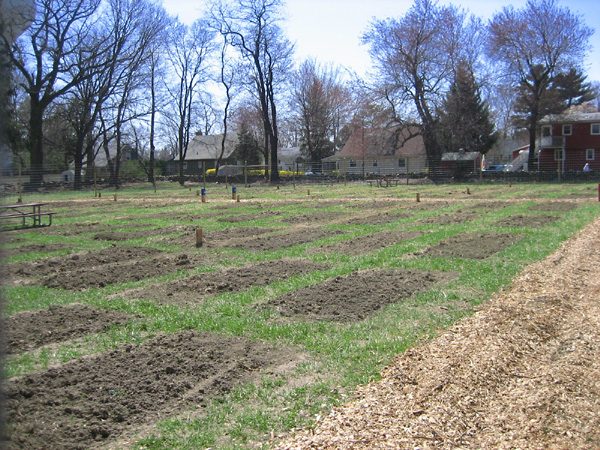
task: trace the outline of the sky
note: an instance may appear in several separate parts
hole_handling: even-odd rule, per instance
[[[412,5],[413,0],[286,0],[286,20],[283,26],[286,30],[288,39],[295,43],[297,60],[302,61],[310,57],[323,64],[341,65],[362,76],[366,75],[370,67],[370,60],[367,47],[361,44],[361,37],[373,19],[397,18],[403,16]],[[589,43],[594,47],[587,60],[586,67],[589,81],[600,81],[600,0],[559,0],[559,4],[582,16],[587,26],[596,30]],[[439,0],[439,4],[453,4],[462,8],[486,21],[505,6],[511,4],[518,9],[526,5],[526,0]],[[179,16],[180,20],[189,24],[202,15],[204,0],[163,0],[164,6],[170,14]]]

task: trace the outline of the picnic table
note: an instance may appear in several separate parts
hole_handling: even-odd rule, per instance
[[[0,205],[0,220],[8,220],[15,219],[22,220],[23,227],[27,226],[27,218],[32,218],[32,227],[49,226],[52,224],[52,218],[53,212],[42,212],[42,207],[47,203],[41,203],[37,202],[35,203],[31,203],[8,205]],[[43,216],[48,216],[48,222],[45,226],[42,221]]]

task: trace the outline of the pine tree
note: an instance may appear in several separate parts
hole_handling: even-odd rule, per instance
[[[497,134],[494,129],[494,124],[490,122],[489,108],[481,98],[480,90],[472,73],[464,64],[457,71],[451,87],[446,96],[440,116],[439,124],[443,147],[445,152],[455,152],[461,149],[480,152],[484,154],[494,145],[498,138]]]
[[[238,142],[235,149],[235,153],[238,160],[243,161],[251,165],[260,164],[260,153],[261,155],[259,144],[244,122],[242,124],[238,133]]]

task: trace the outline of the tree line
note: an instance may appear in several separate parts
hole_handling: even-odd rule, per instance
[[[260,152],[272,181],[278,181],[278,148],[299,145],[308,162],[318,162],[339,150],[354,129],[367,126],[390,129],[396,142],[422,136],[430,171],[436,171],[443,152],[463,150],[487,152],[501,136],[523,129],[529,134],[530,148],[534,148],[537,125],[542,117],[597,98],[597,90],[586,78],[584,65],[593,31],[582,18],[554,0],[529,0],[523,8],[504,7],[486,23],[455,5],[443,6],[433,0],[415,0],[405,16],[372,21],[362,35],[374,67],[374,74],[366,80],[342,68],[324,65],[315,60],[295,61],[294,46],[284,33],[285,4],[283,0],[209,0],[202,16],[189,26],[170,16],[156,0],[36,0],[36,13],[29,29],[14,44],[4,36],[0,42],[12,75],[5,88],[11,93],[6,115],[8,143],[17,158],[30,169],[32,187],[41,186],[45,166],[52,162],[74,167],[76,189],[92,174],[97,154],[105,154],[112,183],[118,186],[123,150],[132,146],[140,155],[149,181],[154,182],[157,157],[178,158],[181,183],[187,148],[195,134],[223,134],[220,160],[224,155],[227,132],[238,132],[240,157],[251,161]]]

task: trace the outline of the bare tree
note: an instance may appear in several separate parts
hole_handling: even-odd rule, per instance
[[[522,9],[517,10],[510,6],[504,8],[491,19],[489,26],[489,37],[487,43],[487,52],[491,59],[502,65],[504,73],[515,88],[528,98],[526,127],[529,134],[529,167],[533,166],[535,156],[536,132],[539,120],[546,114],[544,104],[551,105],[553,101],[548,101],[548,94],[552,95],[552,87],[554,78],[558,73],[581,67],[589,49],[588,39],[594,31],[584,24],[583,18],[572,13],[568,8],[560,7],[555,0],[529,0]]]
[[[175,111],[170,121],[176,132],[176,145],[179,162],[179,183],[184,185],[184,162],[187,152],[187,148],[192,136],[191,129],[194,122],[194,105],[200,96],[199,87],[209,78],[206,73],[208,59],[214,45],[214,33],[205,20],[198,20],[189,27],[179,22],[173,27],[171,35],[172,43],[169,59],[174,75],[173,83],[169,85],[168,89]]]
[[[409,126],[419,125],[424,143],[430,171],[434,173],[438,170],[442,149],[438,141],[438,111],[454,74],[458,61],[477,61],[476,37],[479,32],[478,22],[453,6],[440,6],[433,0],[416,0],[410,10],[401,18],[374,21],[363,37],[363,41],[370,46],[370,54],[376,65],[377,73],[376,87],[381,96],[388,104],[397,124]],[[400,106],[408,117],[401,118],[398,113]]]
[[[292,109],[298,126],[300,130],[300,141],[302,150],[312,163],[319,163],[324,158],[331,155],[337,147],[339,132],[344,122],[348,120],[348,107],[351,103],[351,94],[342,82],[339,70],[328,67],[321,67],[313,60],[308,60],[303,63],[295,74],[291,96]]]
[[[277,98],[280,90],[285,81],[284,76],[290,69],[293,46],[284,36],[284,32],[278,25],[281,19],[282,0],[236,0],[227,4],[222,0],[216,0],[211,8],[214,21],[220,24],[221,33],[228,36],[232,46],[238,50],[247,71],[246,77],[251,81],[250,92],[255,95],[260,105],[265,138],[265,147],[270,160],[270,180],[279,181],[278,160],[278,117]]]
[[[23,35],[16,45],[10,45],[10,61],[22,76],[23,86],[29,97],[30,105],[29,128],[29,148],[31,171],[30,183],[34,187],[38,187],[43,181],[44,158],[43,141],[43,127],[44,113],[51,103],[68,92],[98,68],[91,64],[78,65],[79,56],[98,53],[96,49],[89,49],[90,42],[98,43],[90,39],[94,23],[93,19],[101,0],[37,0],[36,5],[36,17],[28,31]]]

